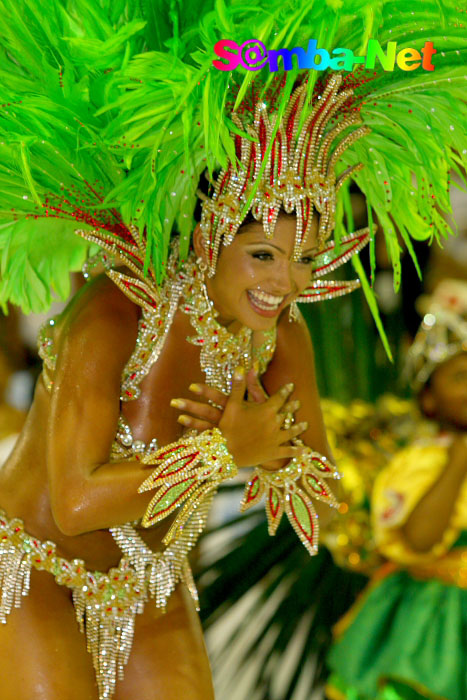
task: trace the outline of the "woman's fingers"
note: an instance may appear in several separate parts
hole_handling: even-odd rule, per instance
[[[271,408],[277,412],[282,409],[288,398],[294,389],[294,383],[289,383],[284,386],[269,398],[267,402]]]
[[[189,385],[189,390],[194,393],[201,398],[202,398],[224,408],[226,404],[229,397],[224,395],[223,393],[216,389],[205,384],[196,384],[198,383]]]
[[[282,409],[282,412],[286,414],[289,413],[295,413],[298,409],[299,411],[300,405],[301,405],[299,400],[295,400],[285,404]]]
[[[244,400],[246,388],[246,382],[245,371],[243,367],[239,366],[235,369],[232,378],[232,386],[230,395],[229,400],[238,404],[241,404]]]
[[[263,403],[269,398],[261,383],[259,379],[258,374],[255,367],[248,372],[247,377],[247,384],[248,398],[253,401],[257,403]]]
[[[174,408],[188,412],[197,418],[207,421],[213,425],[217,425],[222,415],[222,411],[206,403],[193,401],[188,399],[181,399],[177,398],[171,400],[170,405]]]
[[[276,449],[275,456],[276,460],[290,459],[290,460],[303,454],[303,453],[306,448],[301,446],[293,446],[281,446]],[[277,469],[282,468],[278,463]]]
[[[308,422],[301,422],[297,424],[286,430],[281,431],[282,437],[283,438],[282,442],[285,442],[291,440],[307,430],[308,426]]]
[[[177,422],[186,427],[192,429],[199,431],[203,431],[208,430],[213,428],[212,424],[206,421],[201,420],[188,415],[182,414],[177,418]]]

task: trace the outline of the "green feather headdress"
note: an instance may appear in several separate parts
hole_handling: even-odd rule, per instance
[[[0,27],[0,304],[12,301],[27,311],[47,309],[54,292],[62,296],[68,292],[68,272],[81,266],[88,244],[73,234],[75,229],[100,230],[101,240],[126,242],[132,224],[143,234],[146,250],[145,263],[161,281],[174,228],[180,233],[180,257],[186,256],[193,227],[199,177],[206,168],[211,173],[235,161],[234,135],[238,129],[229,117],[229,109],[250,97],[253,78],[264,77],[264,92],[275,78],[265,68],[258,74],[241,68],[229,73],[214,68],[214,44],[222,38],[241,43],[254,36],[271,49],[308,45],[311,38],[329,52],[340,45],[362,55],[370,37],[378,40],[383,49],[389,41],[397,41],[397,51],[409,47],[421,48],[427,39],[436,46],[435,71],[355,71],[354,105],[371,132],[346,150],[338,164],[340,172],[361,162],[365,167],[351,176],[366,197],[370,223],[376,214],[383,230],[398,285],[402,241],[416,262],[410,239],[440,240],[449,233],[442,214],[449,211],[449,172],[465,170],[467,110],[465,102],[467,41],[463,17],[451,2],[428,0],[409,9],[405,2],[350,0],[344,4],[333,0],[327,2],[260,0],[254,4],[237,0],[209,3],[124,0],[0,0],[3,21]],[[284,87],[276,108],[279,123],[300,70],[296,67],[284,74]],[[311,69],[308,82],[309,111],[325,77]],[[346,191],[336,212],[336,241],[345,234]]]

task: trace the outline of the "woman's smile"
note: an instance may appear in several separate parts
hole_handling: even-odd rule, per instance
[[[267,239],[261,222],[249,223],[243,226],[231,244],[221,248],[215,275],[206,280],[208,294],[218,313],[218,321],[226,326],[237,322],[254,330],[263,331],[271,329],[284,309],[305,290],[311,280],[313,256],[316,251],[316,243],[318,224],[317,217],[309,234],[302,247],[303,252],[298,260],[294,258],[296,231],[296,216],[280,214],[272,237]],[[198,255],[204,255],[201,231],[197,237],[195,233],[195,248]]]
[[[247,294],[250,302],[254,310],[261,315],[269,317],[273,317],[277,315],[285,298],[284,296],[278,296],[267,293],[259,289],[252,290],[247,290]]]

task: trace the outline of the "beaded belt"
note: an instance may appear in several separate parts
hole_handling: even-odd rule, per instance
[[[198,513],[194,521],[188,524],[184,533],[184,542],[178,542],[176,547],[167,547],[161,554],[152,552],[130,524],[109,530],[123,553],[118,567],[110,569],[107,573],[87,570],[82,560],[74,559],[70,561],[57,555],[55,543],[48,541],[43,542],[25,532],[23,522],[17,518],[10,520],[0,510],[0,623],[6,623],[12,607],[20,607],[22,597],[29,593],[31,567],[52,574],[58,584],[70,588],[80,630],[86,634],[87,649],[91,653],[99,691],[99,700],[109,699],[113,695],[117,678],[121,680],[132,646],[136,613],[142,613],[147,600],[152,597],[157,607],[163,609],[179,581],[183,581],[188,587],[197,605],[197,593],[186,555],[195,543],[210,504],[206,504],[206,513]]]

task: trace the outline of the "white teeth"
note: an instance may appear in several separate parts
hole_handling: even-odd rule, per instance
[[[268,294],[260,290],[254,290],[256,291],[249,290],[248,292],[251,297],[256,305],[261,308],[267,310],[277,309],[285,298],[282,296],[280,297],[273,295]]]

